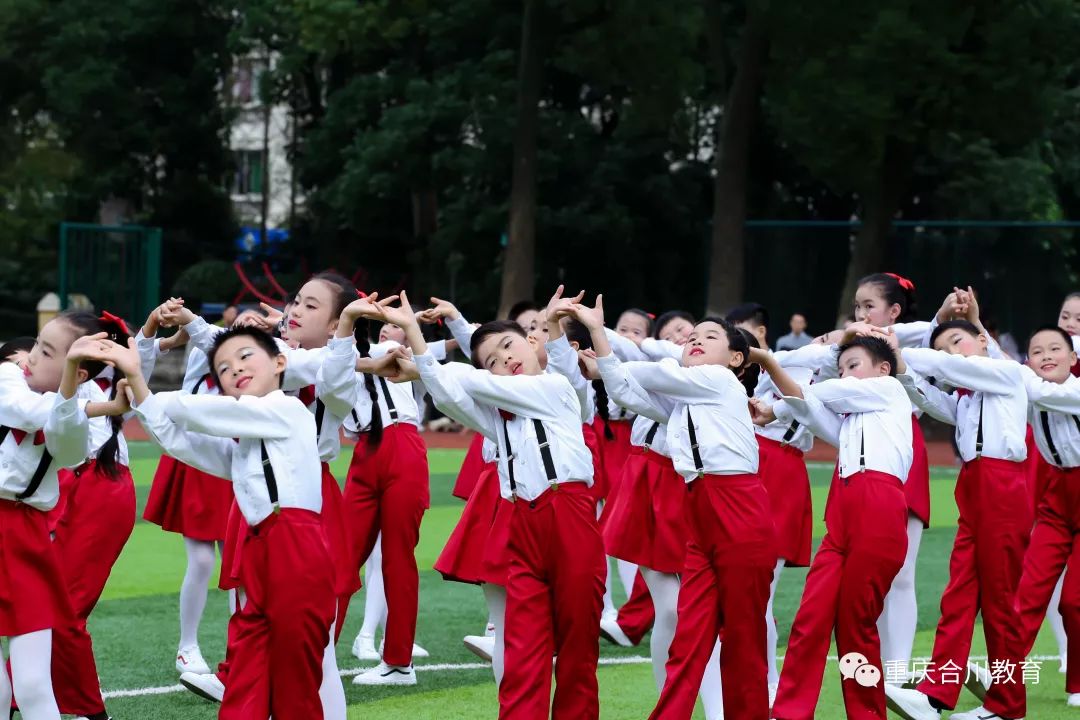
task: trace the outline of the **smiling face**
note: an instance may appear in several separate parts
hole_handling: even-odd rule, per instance
[[[616,333],[638,344],[645,338],[649,336],[649,323],[647,318],[643,317],[637,313],[624,312],[619,318],[615,328]]]
[[[1057,383],[1064,383],[1071,375],[1070,369],[1077,362],[1077,355],[1073,350],[1071,342],[1067,343],[1063,337],[1057,332],[1046,330],[1034,334],[1029,342],[1027,363],[1042,379]]]
[[[954,355],[971,356],[987,356],[987,338],[981,334],[975,335],[961,328],[950,328],[939,335],[934,341],[934,348]]]
[[[523,374],[534,375],[540,374],[542,370],[535,348],[536,340],[508,331],[491,334],[482,340],[476,351],[479,366],[488,370],[493,374],[506,376]]]
[[[682,365],[688,367],[707,365],[719,365],[735,369],[743,364],[743,353],[731,350],[726,329],[717,323],[710,321],[704,321],[691,329],[687,341],[683,346]]]
[[[838,359],[839,374],[841,378],[850,377],[861,379],[865,379],[890,375],[890,366],[888,362],[875,361],[871,354],[865,348],[856,346],[849,348],[842,353]]]
[[[678,345],[685,345],[687,341],[694,329],[693,324],[681,317],[675,317],[664,324],[659,330],[658,335],[659,339],[668,341]]]
[[[901,313],[901,308],[899,304],[888,304],[883,294],[880,286],[874,283],[868,283],[859,286],[856,292],[854,306],[855,321],[864,322],[879,327],[886,327],[895,324]]]
[[[57,318],[48,322],[39,333],[33,348],[22,365],[28,386],[37,392],[54,392],[58,390],[62,377],[68,351],[79,333],[70,323],[61,318]]]
[[[238,397],[243,395],[264,396],[280,388],[280,377],[286,365],[286,357],[281,354],[271,355],[257,342],[250,336],[239,335],[225,340],[214,354],[213,361],[223,395]]]
[[[323,347],[336,331],[337,325],[336,299],[337,291],[333,285],[322,280],[310,280],[301,288],[289,309],[287,317],[287,336],[290,342],[296,342],[300,348],[311,349]]]
[[[1059,314],[1058,325],[1072,336],[1080,335],[1080,297],[1068,297],[1063,305]]]

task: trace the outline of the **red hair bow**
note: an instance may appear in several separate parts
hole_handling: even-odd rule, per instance
[[[915,287],[912,281],[904,277],[894,273],[885,273],[885,275],[892,277],[897,280],[901,287],[909,292],[914,291]]]
[[[647,312],[646,313],[647,316],[650,320],[655,321],[656,317],[655,313]]]
[[[126,335],[130,335],[129,329],[123,319],[114,315],[107,311],[102,311],[102,315],[98,319],[103,325],[112,326],[122,331]]]
[[[356,290],[358,298],[362,299],[367,297],[367,294],[361,290],[358,289],[357,292]]]

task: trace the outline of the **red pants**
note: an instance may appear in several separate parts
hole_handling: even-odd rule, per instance
[[[305,510],[286,508],[249,530],[243,546],[242,584],[247,594],[246,602],[230,623],[230,634],[236,633],[231,668],[218,718],[222,720],[265,720],[269,717],[323,719],[319,690],[322,679],[322,662],[335,612],[334,567],[319,514]]]
[[[722,627],[724,631],[720,660],[726,717],[753,720],[769,718],[766,655],[766,631],[765,616],[772,576],[777,559],[774,527],[767,493],[758,475],[707,475],[689,484],[686,506],[690,535],[678,604],[678,621],[666,668],[667,677],[657,705],[650,717],[656,719],[690,720],[707,663]]]
[[[631,594],[625,603],[618,610],[617,623],[634,645],[639,644],[643,637],[652,626],[655,620],[655,608],[648,588],[640,571],[635,574],[635,579]]]
[[[599,653],[599,624],[603,604],[605,559],[592,493],[582,482],[561,484],[533,501],[517,500],[514,505],[510,523],[505,642],[505,673],[499,689],[500,720],[537,720],[548,717],[551,704],[552,654],[557,653],[554,672],[556,683],[551,717],[557,720],[595,720],[600,716],[596,672]]]
[[[1014,602],[1032,526],[1031,504],[1024,464],[984,457],[963,464],[954,493],[959,511],[958,529],[950,561],[950,577],[941,600],[941,616],[937,627],[932,662],[917,689],[950,708],[955,708],[965,677],[976,616],[981,612],[989,663],[1016,661],[1010,656],[1008,637],[1011,627],[1016,621]],[[1005,707],[1017,703],[1023,708],[1023,684],[1002,682],[1000,704],[994,707],[989,697],[985,705],[988,710],[1010,717],[1020,717]]]
[[[1046,491],[1039,505],[1015,600],[1015,612],[1019,619],[1010,625],[1009,642],[1013,660],[1018,663],[1028,656],[1044,619],[1053,590],[1062,571],[1068,567],[1062,592],[1060,607],[1067,634],[1071,640],[1068,645],[1069,660],[1074,660],[1080,665],[1080,546],[1075,537],[1080,531],[1080,468],[1063,470],[1047,465],[1040,472],[1046,479]],[[1015,678],[1019,683],[993,683],[986,699],[985,706],[1007,717],[1020,717],[1026,714],[1024,686],[1022,682],[1022,668],[1017,664]],[[1070,666],[1066,680],[1066,693],[1080,692],[1080,667],[1074,672]]]
[[[813,720],[830,645],[830,636],[835,632],[838,656],[861,652],[871,666],[881,671],[880,644],[876,623],[893,580],[904,563],[907,545],[907,502],[899,478],[875,471],[865,471],[841,480],[833,479],[835,491],[826,510],[827,532],[811,564],[800,606],[794,619],[772,716],[778,720]],[[848,719],[886,718],[884,686],[863,687],[852,678],[841,682]]]
[[[380,444],[373,448],[363,439],[356,445],[347,478],[343,508],[353,567],[358,569],[368,560],[380,531],[382,535],[383,575],[387,606],[387,617],[383,658],[388,665],[407,666],[411,665],[418,610],[419,577],[415,554],[422,517],[430,502],[428,465],[425,445],[414,425],[401,423],[385,427]]]
[[[52,638],[52,678],[57,703],[62,714],[91,715],[105,711],[100,689],[91,638],[87,631],[87,619],[100,597],[113,566],[132,532],[136,517],[136,496],[132,477],[127,467],[119,466],[120,475],[115,478],[104,475],[93,460],[73,471],[61,470],[61,485],[66,496],[64,510],[57,523],[54,542],[74,614],[72,621],[54,626]]]

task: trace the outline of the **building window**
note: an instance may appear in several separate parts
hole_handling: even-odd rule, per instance
[[[265,170],[264,166],[263,153],[257,150],[240,150],[234,152],[235,172],[232,189],[232,195],[261,195],[263,190],[263,175]]]
[[[231,93],[233,102],[246,106],[256,100],[256,83],[258,75],[254,59],[249,58],[238,59],[232,74],[232,83]]]

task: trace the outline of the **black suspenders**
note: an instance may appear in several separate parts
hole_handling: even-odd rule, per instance
[[[980,400],[980,408],[975,451],[976,457],[981,457],[983,446],[983,411],[985,398],[981,395]]]
[[[657,433],[660,423],[655,421],[654,421],[647,433],[643,446],[646,451],[648,451]]]
[[[399,423],[398,416],[398,411],[395,406],[385,379],[381,376],[377,376],[384,395],[387,406],[390,416],[391,422],[395,424]]]
[[[38,465],[27,486],[24,490],[16,495],[16,500],[23,501],[33,496],[41,484],[51,464],[53,457],[47,448],[43,448],[43,452]],[[0,429],[0,444],[6,439],[12,428],[3,425]]]
[[[688,405],[687,410],[687,422],[689,438],[691,445],[691,449],[696,471],[699,478],[704,476],[704,465],[699,450],[699,446],[697,438],[695,426]]]
[[[321,431],[325,413],[326,407],[324,403],[321,399],[317,398],[316,401],[315,415],[316,429],[316,437],[321,438]]]
[[[782,438],[781,444],[786,445],[790,443],[800,426],[799,420],[792,420],[792,421]]]
[[[557,488],[558,478],[549,442],[543,424],[537,419],[532,419],[539,448],[547,479],[553,490]],[[506,448],[508,475],[512,499],[517,500],[517,486],[515,478],[513,463],[514,454],[511,447],[508,429],[508,422],[504,417],[503,421],[504,441]]]
[[[207,373],[202,376],[197,382],[193,388],[191,392],[192,395],[197,395],[200,389],[211,376],[211,374]]]
[[[1064,465],[1054,442],[1051,431],[1049,421],[1049,413],[1046,411],[1040,411],[1040,418],[1041,424],[1047,444],[1054,462],[1057,465],[1063,467]],[[1080,431],[1080,416],[1073,415],[1071,417],[1076,425],[1078,433]],[[0,441],[2,441],[2,436],[0,436]]]
[[[260,446],[263,470],[266,483],[271,504],[277,505],[279,501],[278,490],[275,473],[269,458],[266,446],[264,441],[260,439]]]

